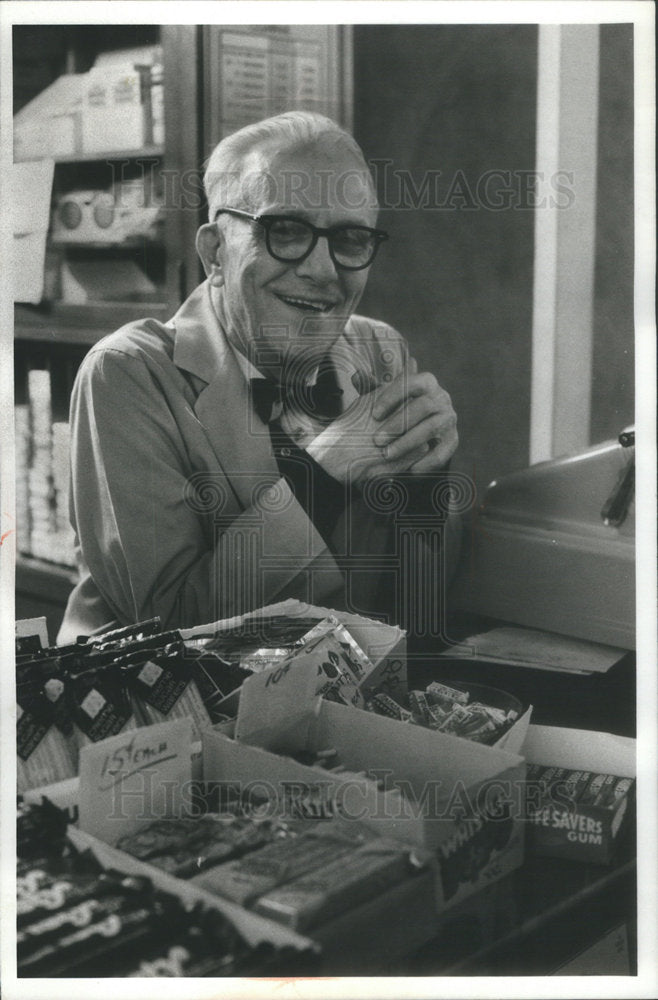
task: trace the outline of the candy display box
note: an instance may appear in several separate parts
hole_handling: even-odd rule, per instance
[[[634,789],[611,806],[603,806],[566,799],[550,804],[533,801],[533,782],[528,782],[528,849],[538,854],[606,864],[612,859],[622,829],[632,810],[634,802]],[[636,778],[636,740],[604,733],[565,728],[530,725],[522,751],[529,764],[539,764],[600,774],[616,775],[621,778]]]
[[[158,888],[175,896],[191,908],[198,903],[219,911],[229,919],[250,945],[254,946],[263,941],[279,946],[292,946],[302,950],[313,946],[313,942],[308,938],[280,924],[276,923],[220,897],[187,880],[177,878],[106,843],[101,839],[75,827],[69,827],[68,839],[80,851],[89,850],[104,868],[139,876],[146,876]]]
[[[378,688],[397,698],[403,697],[407,692],[406,651],[406,634],[400,628],[358,615],[303,603],[297,600],[289,599],[234,618],[181,630],[182,635],[187,644],[198,642],[201,646],[206,638],[224,630],[253,623],[257,625],[259,619],[276,616],[322,620],[331,617],[336,618],[345,627],[374,666],[359,686],[362,696],[367,697],[370,690]],[[217,707],[229,717],[236,717],[242,687],[227,696]],[[300,650],[299,656],[306,655]]]
[[[442,911],[518,867],[523,859],[524,762],[519,755],[465,741],[316,698],[312,694],[312,677],[294,664],[277,685],[261,673],[244,684],[237,722],[203,733],[204,781],[272,800],[275,810],[288,807],[311,815],[315,812],[336,813],[361,822],[379,834],[429,849],[436,860],[435,898],[437,911]],[[312,753],[325,748],[335,748],[343,771],[337,773],[293,759],[294,755]]]

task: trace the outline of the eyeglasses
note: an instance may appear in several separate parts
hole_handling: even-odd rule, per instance
[[[266,245],[269,254],[278,261],[289,263],[300,263],[311,254],[321,236],[327,238],[330,257],[335,265],[345,270],[357,271],[368,267],[375,259],[380,243],[388,239],[388,235],[385,231],[358,225],[339,225],[326,228],[319,228],[306,221],[293,216],[279,215],[253,215],[238,209],[219,209],[215,215],[215,221],[220,214],[227,214],[256,222],[264,228]]]

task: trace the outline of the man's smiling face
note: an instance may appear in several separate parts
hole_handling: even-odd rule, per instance
[[[340,334],[346,322],[356,308],[367,282],[368,268],[353,272],[334,265],[326,238],[320,237],[310,255],[300,263],[277,262],[267,251],[264,227],[252,221],[224,215],[219,217],[221,237],[218,254],[224,280],[216,302],[227,333],[261,370],[278,375],[282,369],[312,368]],[[252,166],[251,177],[262,177],[247,207],[252,214],[291,215],[323,228],[346,223],[374,227],[377,215],[371,181],[361,164],[346,148],[318,144],[295,151],[288,151],[268,157],[261,153]]]

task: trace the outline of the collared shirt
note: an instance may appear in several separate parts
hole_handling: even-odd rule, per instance
[[[59,641],[64,642],[118,625],[160,616],[164,628],[209,623],[290,597],[338,609],[347,600],[346,565],[351,559],[358,569],[349,580],[349,601],[366,613],[377,610],[376,589],[381,580],[379,566],[389,533],[368,504],[357,498],[335,532],[341,554],[336,557],[279,470],[269,433],[250,408],[247,381],[211,306],[208,284],[200,285],[167,325],[152,319],[130,324],[93,346],[82,363],[72,395],[71,420],[72,485],[71,519],[79,545],[80,582],[70,597]],[[335,348],[337,374],[346,407],[358,396],[348,371],[371,373],[375,384],[395,378],[409,358],[404,340],[390,326],[364,317],[351,316]]]

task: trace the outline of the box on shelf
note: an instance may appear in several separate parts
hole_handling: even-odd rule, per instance
[[[79,155],[82,151],[82,130],[81,121],[85,74],[64,74],[47,87],[14,116],[14,160],[40,159],[45,156],[55,159],[59,157]]]
[[[85,76],[82,104],[82,146],[84,154],[140,149],[146,144],[148,138],[146,102],[150,83],[150,68],[138,68],[129,62],[92,67]]]
[[[261,794],[281,808],[291,806],[311,815],[338,813],[361,821],[382,836],[391,837],[430,849],[437,859],[436,904],[438,912],[458,902],[522,864],[523,856],[524,761],[518,755],[446,736],[418,726],[404,726],[391,719],[316,698],[291,666],[285,678],[296,691],[294,701],[280,697],[266,718],[248,729],[249,744],[231,737],[231,723],[203,734],[204,781],[239,787],[242,793]],[[348,770],[338,773],[297,762],[290,755],[304,751],[313,753],[326,748],[337,748],[340,765]],[[242,698],[240,710],[250,702]],[[266,675],[255,675],[248,683]]]
[[[621,829],[633,807],[634,784],[628,793],[609,806],[583,803],[568,793],[550,804],[542,804],[538,795],[533,799],[533,782],[528,782],[528,849],[540,854],[606,864],[612,859]],[[529,764],[548,765],[570,771],[578,770],[593,775],[607,774],[634,780],[636,772],[636,740],[604,733],[565,728],[530,725],[522,751]]]

